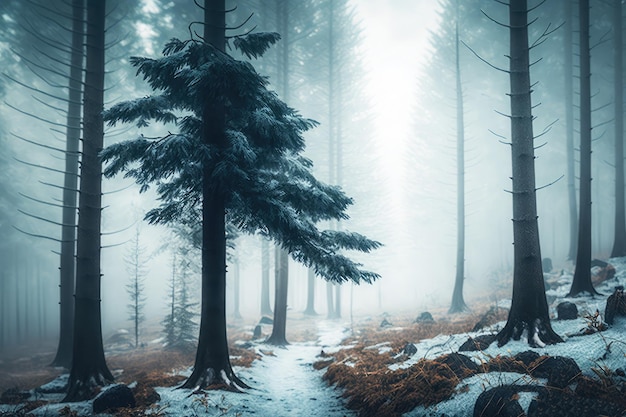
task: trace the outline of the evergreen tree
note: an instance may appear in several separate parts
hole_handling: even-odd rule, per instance
[[[130,300],[128,307],[129,311],[129,319],[133,324],[135,340],[135,349],[139,346],[140,325],[146,319],[143,313],[145,305],[144,279],[147,272],[147,262],[145,258],[145,250],[140,244],[140,239],[139,228],[137,228],[133,239],[131,242],[131,247],[126,257],[127,271],[131,277],[126,287]]]
[[[189,388],[220,386],[237,389],[247,386],[232,371],[228,351],[225,308],[226,226],[227,221],[248,234],[262,231],[288,251],[294,259],[314,268],[318,275],[337,282],[370,282],[378,278],[377,274],[366,271],[338,251],[342,249],[369,251],[381,245],[357,233],[322,231],[315,225],[319,221],[346,218],[345,210],[353,201],[339,189],[319,182],[310,172],[312,163],[300,155],[304,148],[302,133],[316,125],[313,121],[303,118],[267,88],[267,80],[258,74],[249,63],[237,60],[225,53],[225,5],[223,0],[204,2],[204,34],[201,40],[171,40],[164,49],[164,57],[158,59],[132,58],[132,62],[155,91],[155,95],[118,104],[105,112],[105,118],[112,124],[135,121],[142,126],[152,120],[177,123],[179,131],[156,139],[141,138],[107,147],[100,155],[107,164],[104,175],[111,176],[124,171],[145,189],[155,181],[162,203],[145,217],[152,223],[171,223],[198,207],[202,209],[202,299],[200,332],[194,371],[182,387]],[[233,42],[233,46],[249,57],[259,56],[280,37],[276,34],[261,33],[238,37]]]

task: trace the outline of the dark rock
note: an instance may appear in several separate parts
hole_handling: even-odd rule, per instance
[[[15,387],[14,388],[10,388],[4,391],[0,396],[0,403],[5,404],[18,404],[23,402],[27,400],[31,396],[30,392],[26,391],[21,391],[19,388]]]
[[[524,411],[516,399],[518,392],[524,387],[508,385],[495,387],[480,394],[475,404],[473,414],[474,417],[516,417],[525,416]]]
[[[607,298],[605,310],[605,322],[611,325],[614,321],[615,316],[626,316],[626,298],[624,295],[624,287],[620,285],[616,287],[613,294]]]
[[[616,417],[623,416],[626,411],[626,407],[604,400],[595,398],[587,398],[578,394],[578,388],[574,394],[567,390],[551,388],[539,390],[539,394],[536,398],[532,400],[528,409],[528,417],[588,417],[609,416]]]
[[[544,273],[549,273],[553,270],[553,266],[551,258],[544,258],[542,261],[542,268]]]
[[[573,303],[565,301],[567,302],[562,302],[557,305],[557,320],[573,320],[578,318],[578,311],[577,306]]]
[[[93,409],[94,413],[100,413],[107,410],[125,407],[136,407],[136,402],[132,391],[128,386],[121,384],[110,387],[102,392],[93,400]]]
[[[259,324],[273,324],[273,319],[269,317],[266,316],[262,316],[259,322]]]
[[[515,360],[520,362],[526,367],[528,367],[540,357],[540,356],[537,352],[530,350],[522,352],[521,352],[515,355],[514,358]]]
[[[410,343],[407,343],[404,347],[402,352],[406,355],[411,356],[412,356],[417,353],[417,348],[414,344]]]
[[[468,340],[461,345],[458,350],[461,351],[481,351],[487,349],[496,339],[496,334],[487,334],[485,335],[480,335],[474,338],[470,337],[469,336]]]
[[[254,339],[258,339],[262,337],[262,327],[259,323],[258,325],[256,325],[254,329],[252,338]]]
[[[389,322],[386,318],[381,322],[380,327],[382,328],[391,327],[393,326],[391,322]]]
[[[434,321],[432,314],[426,311],[427,312],[422,312],[415,320],[414,322],[417,323],[433,323]]]
[[[561,356],[542,356],[532,362],[529,368],[531,376],[538,378],[548,378],[547,386],[558,388],[563,388],[575,382],[581,374],[581,370],[573,359]]]
[[[462,379],[475,374],[479,372],[479,366],[471,359],[467,356],[457,353],[450,353],[452,354],[445,355],[435,359],[435,362],[441,363],[447,365],[450,369],[458,378]]]

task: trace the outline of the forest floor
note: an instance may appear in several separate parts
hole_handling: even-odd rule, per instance
[[[507,314],[506,301],[497,306],[487,301],[472,304],[473,312],[449,316],[445,310],[430,310],[434,320],[415,320],[419,313],[359,317],[353,321],[317,319],[290,311],[288,333],[289,345],[281,349],[251,338],[256,322],[234,321],[229,325],[232,362],[238,375],[253,388],[244,393],[210,391],[192,395],[189,390],[176,389],[189,373],[195,352],[164,351],[157,339],[138,349],[131,349],[121,333],[106,338],[107,361],[118,382],[132,387],[138,407],[113,410],[108,415],[131,416],[294,416],[508,416],[626,416],[626,318],[617,318],[613,326],[601,332],[593,331],[598,322],[593,313],[597,309],[604,312],[605,296],[567,299],[576,304],[579,312],[576,320],[553,320],[553,328],[565,339],[565,343],[532,349],[525,341],[513,341],[501,348],[495,343],[477,350],[459,353],[461,346],[470,338],[492,335],[503,325]],[[58,404],[60,396],[37,393],[34,389],[63,375],[64,370],[47,366],[52,360],[55,347],[43,344],[5,353],[0,364],[0,402],[13,404],[0,404],[0,416],[19,415],[48,416],[93,416],[92,403]],[[571,276],[559,272],[550,278],[552,284],[547,292],[553,315],[557,304],[563,301]],[[626,260],[611,260],[617,270],[616,277],[596,286],[603,294],[610,294],[616,285],[626,283]],[[263,325],[265,337],[271,330],[271,325]]]

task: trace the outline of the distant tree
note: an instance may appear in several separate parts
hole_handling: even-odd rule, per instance
[[[591,164],[591,155],[592,151],[591,142],[591,92],[590,88],[591,78],[590,64],[589,19],[589,0],[579,0],[579,12],[580,26],[579,30],[580,68],[580,167],[578,243],[574,278],[568,296],[573,297],[585,292],[592,294],[598,294],[594,288],[591,279],[592,225]]]
[[[261,286],[261,307],[260,312],[262,316],[268,316],[272,315],[272,310],[270,304],[270,254],[269,241],[265,238],[261,236],[261,255],[262,259],[261,272],[261,277],[262,281]]]
[[[245,232],[254,233],[260,230],[279,243],[297,260],[315,268],[318,275],[336,281],[369,282],[379,277],[337,252],[342,249],[371,251],[380,245],[356,233],[320,231],[315,222],[347,217],[344,210],[353,202],[337,188],[317,181],[310,172],[311,162],[299,155],[304,148],[302,133],[316,124],[300,116],[266,88],[268,80],[258,75],[249,63],[236,60],[225,53],[225,5],[223,0],[213,0],[204,4],[204,31],[202,40],[172,41],[163,49],[165,56],[159,59],[133,58],[132,63],[159,94],[119,104],[105,112],[105,118],[111,123],[135,121],[144,126],[149,120],[176,123],[180,131],[154,140],[143,138],[110,146],[100,154],[108,164],[105,172],[109,177],[123,170],[144,188],[156,181],[163,204],[147,213],[147,219],[154,223],[170,223],[194,207],[202,208],[202,299],[200,331],[194,371],[182,387],[189,388],[217,386],[239,389],[247,386],[233,372],[228,354],[225,307],[226,259],[226,220]],[[276,34],[254,34],[237,38],[233,45],[250,57],[259,56],[279,38]]]
[[[626,207],[625,188],[624,165],[624,154],[623,91],[623,54],[622,47],[623,43],[622,22],[622,0],[613,0],[613,26],[614,54],[614,81],[615,131],[614,136],[615,170],[615,226],[613,247],[611,253],[611,257],[621,257],[626,256]]]
[[[456,12],[455,21],[455,58],[456,100],[456,106],[457,164],[457,242],[456,265],[456,274],[451,305],[449,309],[449,313],[457,313],[469,310],[463,298],[463,286],[465,278],[465,165],[464,111],[463,102],[463,93],[461,79],[461,71],[459,51],[459,22],[460,18],[459,11],[459,0],[456,0],[455,7]]]
[[[102,119],[105,69],[105,26],[106,4],[105,0],[87,0],[86,64],[83,113],[83,143],[80,175],[79,214],[77,233],[76,282],[75,295],[75,312],[72,363],[69,380],[68,391],[63,401],[81,401],[93,397],[95,385],[104,385],[114,379],[106,364],[103,345],[101,325],[101,273],[100,269],[102,192],[101,193],[102,165],[98,154],[103,147],[104,128]]]
[[[174,254],[172,261],[172,269],[168,286],[168,313],[162,321],[164,339],[166,348],[174,348],[177,343],[176,317],[177,307],[177,272],[176,268],[177,264],[177,259]]]
[[[147,261],[144,247],[140,245],[140,235],[139,228],[137,228],[130,247],[125,259],[130,279],[126,287],[130,300],[128,307],[129,311],[129,319],[133,324],[135,340],[135,349],[139,346],[140,325],[145,319],[144,312],[146,298],[145,293],[144,279],[147,273]]]
[[[551,328],[542,269],[536,203],[533,120],[532,114],[528,33],[528,11],[527,0],[511,0],[509,4],[510,60],[509,76],[510,80],[512,177],[514,253],[514,269],[512,303],[506,325],[497,335],[498,346],[502,346],[512,338],[518,340],[526,331],[528,343],[534,347],[563,341]]]
[[[279,346],[284,346],[288,344],[286,337],[287,305],[288,285],[288,279],[289,257],[282,257],[280,253],[276,253],[275,278],[274,318],[273,321],[272,332],[266,341],[266,343]],[[277,252],[284,250],[276,247]]]

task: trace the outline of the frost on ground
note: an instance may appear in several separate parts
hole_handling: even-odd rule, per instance
[[[345,329],[339,322],[321,321],[318,325],[319,338],[317,342],[295,343],[283,348],[260,345],[257,351],[266,353],[260,361],[255,361],[251,368],[236,368],[236,372],[241,379],[253,388],[243,393],[208,391],[194,395],[191,390],[171,388],[160,388],[156,390],[162,398],[158,405],[162,415],[171,416],[193,415],[214,416],[243,416],[247,415],[289,417],[297,415],[318,417],[357,415],[346,410],[345,405],[340,392],[329,386],[322,381],[323,372],[314,370],[312,366],[321,350],[337,346],[345,336]]]

